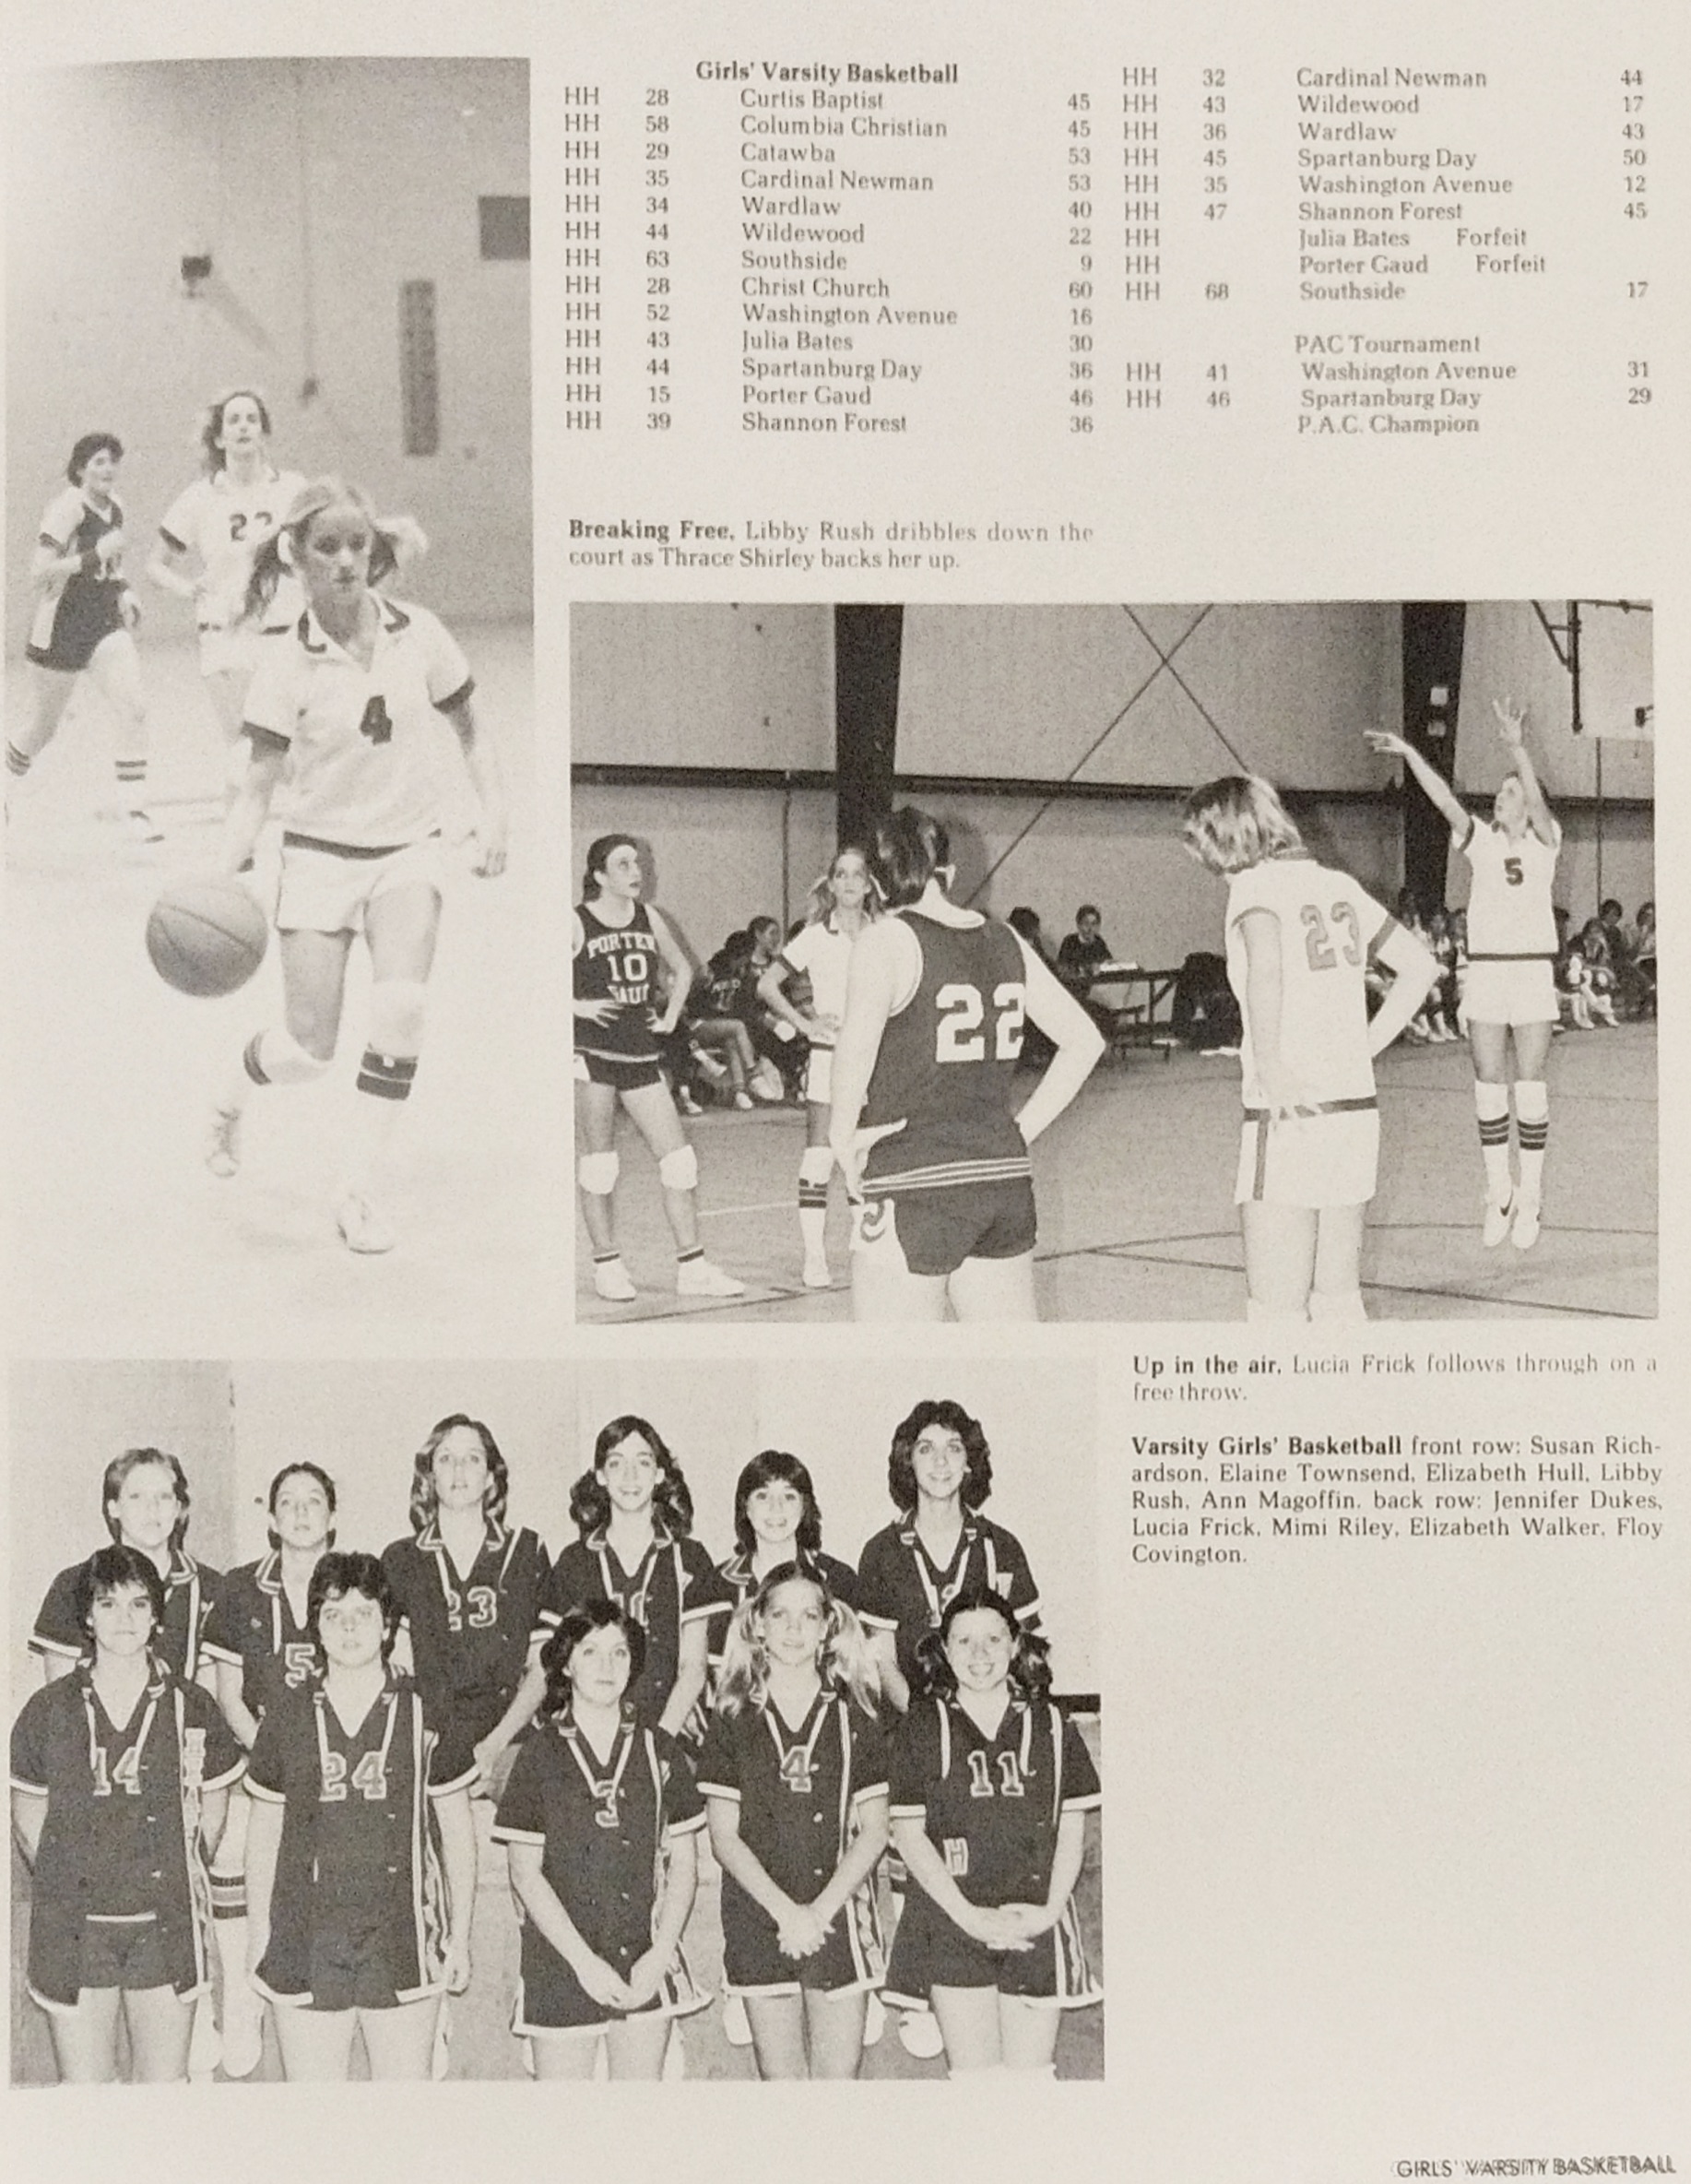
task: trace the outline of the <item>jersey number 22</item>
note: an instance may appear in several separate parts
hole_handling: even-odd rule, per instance
[[[987,1058],[987,1003],[980,989],[965,981],[951,981],[938,989],[935,999],[939,1014],[935,1059],[940,1063],[985,1062]],[[1003,981],[993,991],[992,1058],[999,1062],[1014,1062],[1022,1050],[1024,1016],[1024,990],[1020,981]]]

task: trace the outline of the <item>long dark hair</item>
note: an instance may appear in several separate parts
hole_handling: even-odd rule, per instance
[[[979,1509],[990,1496],[992,1478],[990,1451],[980,1423],[958,1404],[949,1399],[928,1399],[918,1403],[895,1430],[889,1458],[888,1484],[891,1500],[906,1513],[915,1510],[918,1497],[914,1467],[914,1447],[923,1431],[935,1423],[957,1434],[964,1445],[968,1466],[961,1491],[962,1503],[969,1510]]]
[[[809,1469],[797,1456],[775,1449],[764,1449],[749,1461],[741,1470],[736,1487],[734,1503],[734,1529],[737,1545],[748,1558],[755,1552],[756,1536],[747,1511],[751,1493],[775,1481],[791,1487],[803,1497],[804,1510],[795,1534],[795,1543],[803,1554],[815,1555],[822,1546],[821,1512]]]
[[[604,1527],[611,1514],[610,1497],[597,1472],[613,1448],[634,1433],[644,1440],[658,1464],[652,1505],[656,1528],[672,1539],[691,1533],[693,1512],[692,1499],[678,1463],[654,1426],[635,1414],[623,1414],[610,1420],[596,1437],[592,1467],[579,1476],[572,1487],[569,1513],[584,1537]]]
[[[946,1653],[946,1643],[956,1620],[964,1613],[986,1610],[999,1614],[1014,1642],[1008,1675],[1011,1686],[1023,1700],[1037,1701],[1047,1696],[1052,1684],[1048,1641],[1023,1627],[1003,1597],[987,1585],[980,1585],[964,1587],[946,1605],[938,1626],[925,1633],[916,1646],[913,1688],[917,1696],[955,1697],[958,1682]]]

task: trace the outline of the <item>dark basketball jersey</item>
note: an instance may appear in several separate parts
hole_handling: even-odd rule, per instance
[[[655,936],[644,906],[636,905],[632,921],[622,928],[605,924],[585,903],[576,907],[585,937],[583,949],[574,961],[574,997],[579,1001],[611,1001],[617,1013],[606,1023],[575,1020],[575,1046],[581,1051],[606,1060],[645,1062],[656,1061],[661,1048],[651,1026],[660,958]]]
[[[956,929],[908,908],[901,913],[921,946],[922,968],[916,992],[884,1028],[862,1117],[866,1128],[903,1122],[905,1127],[869,1148],[864,1180],[884,1193],[896,1193],[997,1181],[1030,1173],[1026,1146],[1014,1119],[1013,1078],[1024,1032],[1025,971],[1020,944],[1009,927],[994,922]]]

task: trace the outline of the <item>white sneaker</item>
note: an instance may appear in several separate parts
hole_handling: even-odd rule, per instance
[[[242,1118],[241,1110],[214,1107],[211,1112],[206,1148],[206,1164],[212,1175],[221,1180],[231,1178],[238,1172],[240,1162],[240,1130]]]
[[[638,1293],[621,1257],[617,1256],[604,1260],[596,1260],[593,1264],[593,1280],[597,1294],[605,1300],[623,1303],[636,1300]]]
[[[742,2048],[751,2046],[752,2038],[751,2031],[743,1998],[737,1994],[729,1994],[726,1997],[723,2016],[723,2029],[725,2036],[730,2046]]]
[[[151,814],[144,809],[137,808],[127,811],[119,823],[126,838],[134,842],[144,844],[155,844],[164,840],[164,833]]]
[[[802,1281],[807,1288],[822,1289],[831,1288],[832,1278],[827,1261],[823,1259],[807,1259],[803,1267]]]
[[[1539,1239],[1541,1225],[1541,1208],[1539,1201],[1523,1193],[1519,1194],[1510,1232],[1512,1242],[1517,1249],[1524,1251],[1532,1247]]]
[[[188,2074],[191,2080],[205,2081],[213,2077],[222,2059],[222,2039],[209,1994],[202,1994],[194,2004],[188,2062]]]
[[[680,1296],[726,1298],[742,1296],[745,1292],[745,1285],[731,1276],[706,1258],[700,1257],[679,1264],[677,1270],[677,1291]]]
[[[733,1096],[733,1105],[737,1110],[751,1111],[755,1103],[750,1094],[744,1091],[737,1091]]]
[[[221,2027],[222,2048],[221,2067],[226,2077],[239,2079],[249,2077],[261,2061],[263,2049],[262,2010],[243,2006],[231,2007],[226,1993],[223,2023]]]
[[[906,2053],[919,2059],[933,2059],[944,2054],[944,2041],[938,2021],[931,2011],[905,2012],[899,2020],[899,2038]]]
[[[1485,1208],[1483,1230],[1483,1242],[1486,1248],[1496,1248],[1510,1234],[1517,1199],[1512,1195],[1500,1205],[1488,1200]]]
[[[393,1228],[372,1206],[369,1201],[359,1193],[348,1192],[337,1211],[337,1228],[347,1247],[356,1253],[370,1255],[384,1253],[394,1249],[396,1238]]]

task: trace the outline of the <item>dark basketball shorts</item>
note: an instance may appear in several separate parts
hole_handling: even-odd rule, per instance
[[[876,1197],[872,1182],[855,1216],[852,1251],[898,1258],[910,1274],[928,1277],[950,1276],[967,1259],[1010,1259],[1032,1252],[1036,1239],[1036,1217],[1031,1179],[1020,1178]]]
[[[114,1988],[142,1990],[172,1985],[167,1967],[157,1917],[136,1919],[89,1919],[85,1924],[79,1981],[84,1988]]]
[[[661,1071],[656,1060],[624,1060],[577,1051],[575,1058],[574,1072],[577,1080],[607,1086],[619,1092],[635,1091],[662,1082]]]

